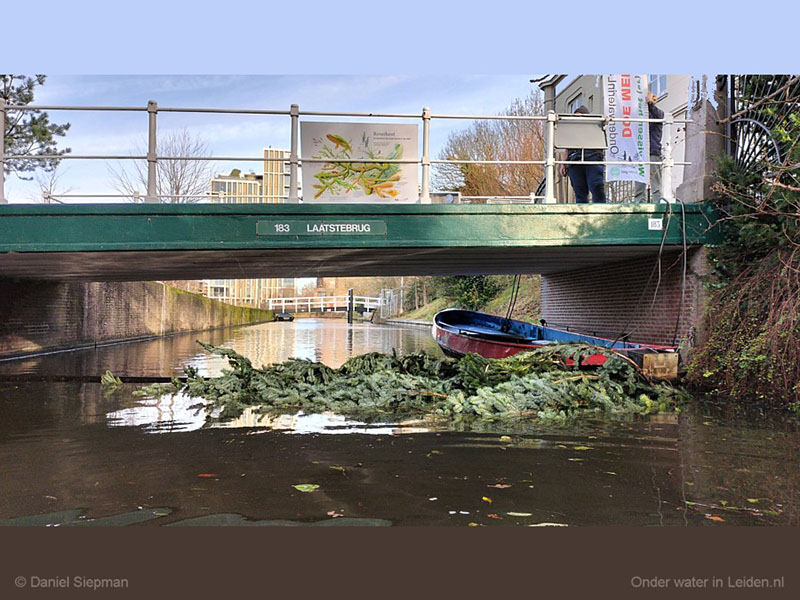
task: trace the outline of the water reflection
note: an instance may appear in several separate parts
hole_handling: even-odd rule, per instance
[[[209,355],[197,344],[196,340],[231,348],[251,359],[255,367],[282,362],[290,358],[299,358],[321,362],[335,368],[351,357],[373,351],[406,353],[422,351],[438,354],[439,350],[428,329],[357,323],[349,325],[342,320],[328,319],[299,319],[292,322],[273,322],[247,327],[178,335],[159,339],[51,354],[20,360],[0,361],[0,373],[61,375],[66,374],[100,375],[108,369],[118,376],[157,376],[182,374],[184,366],[191,365],[207,376],[216,376],[229,365],[223,357]]]
[[[197,430],[207,426],[226,429],[257,428],[299,434],[348,434],[393,435],[428,432],[432,427],[421,421],[390,423],[367,423],[329,412],[317,414],[305,414],[301,411],[295,414],[271,415],[260,413],[255,408],[247,408],[238,418],[222,422],[207,423],[206,414],[199,399],[180,394],[166,395],[155,399],[135,400],[135,405],[107,413],[106,423],[112,427],[141,427],[143,431],[154,433],[171,433]]]
[[[91,523],[260,525],[337,524],[348,523],[410,525],[563,525],[722,526],[732,524],[800,525],[800,435],[794,426],[739,421],[693,406],[679,415],[585,420],[555,428],[534,423],[482,424],[479,430],[459,431],[451,425],[412,422],[367,424],[330,414],[266,417],[249,410],[237,422],[207,427],[204,415],[189,408],[198,401],[180,395],[147,401],[131,396],[136,386],[127,384],[108,398],[97,383],[24,383],[0,383],[0,524],[50,525],[77,521]],[[296,321],[109,347],[0,364],[2,372],[99,374],[109,368],[120,376],[174,374],[190,363],[212,376],[226,363],[197,349],[195,337],[241,351],[259,365],[297,356],[337,366],[351,355],[375,350],[407,352],[434,348],[428,330]],[[319,486],[305,494],[293,486],[306,482]]]

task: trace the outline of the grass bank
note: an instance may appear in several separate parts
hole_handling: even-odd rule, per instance
[[[540,277],[536,275],[523,275],[520,284],[515,307],[512,313],[512,318],[525,321],[535,321],[539,319],[541,308],[541,294]],[[418,320],[431,320],[436,313],[444,309],[457,306],[456,301],[449,298],[438,298],[414,310],[408,311],[398,316],[399,319]],[[508,281],[496,296],[479,309],[483,312],[504,316],[508,309],[512,294],[512,285],[513,277],[502,277]]]

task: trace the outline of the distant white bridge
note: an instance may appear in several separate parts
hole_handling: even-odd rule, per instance
[[[269,299],[268,309],[275,311],[296,313],[305,312],[318,312],[347,311],[349,306],[349,296],[344,294],[339,296],[315,296],[309,297],[275,298]],[[372,312],[381,307],[381,297],[352,296],[353,310],[357,312]]]

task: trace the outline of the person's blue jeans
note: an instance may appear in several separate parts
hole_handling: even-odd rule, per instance
[[[588,195],[591,190],[592,200],[595,203],[606,203],[604,188],[604,165],[577,165],[573,164],[568,166],[568,173],[575,195],[575,203],[588,203]]]

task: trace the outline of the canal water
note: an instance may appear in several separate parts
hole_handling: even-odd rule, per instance
[[[178,375],[190,364],[206,375],[218,375],[227,363],[202,351],[195,339],[236,349],[259,366],[295,357],[316,360],[336,368],[349,357],[371,351],[439,352],[427,329],[365,324],[323,319],[299,319],[292,323],[273,323],[0,362],[0,524],[60,526],[121,525],[426,525],[549,526],[614,525],[667,526],[800,525],[800,434],[795,426],[719,413],[694,402],[679,414],[585,420],[557,427],[526,423],[464,432],[418,422],[359,423],[336,415],[293,415],[269,420],[249,413],[225,426],[207,426],[203,415],[191,407],[198,401],[178,396],[147,401],[131,394],[139,386],[128,384],[108,396],[97,382],[9,382],[8,375],[100,375],[109,369],[119,377]]]

